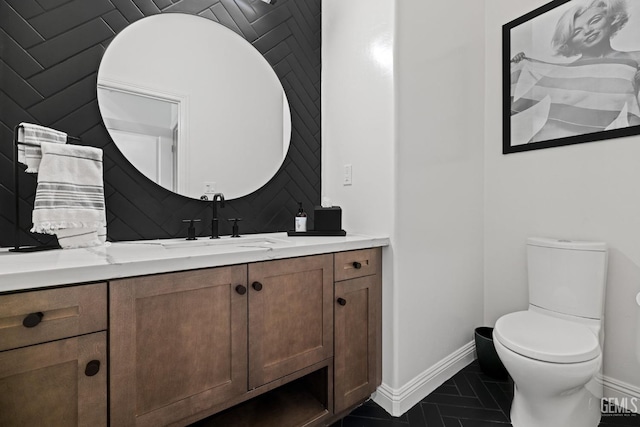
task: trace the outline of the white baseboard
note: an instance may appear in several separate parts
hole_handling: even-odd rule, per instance
[[[471,341],[420,374],[399,389],[394,389],[384,383],[378,388],[373,400],[384,409],[393,416],[397,417],[403,414],[442,384],[449,379],[475,359],[475,346],[474,341]]]
[[[471,341],[420,374],[399,389],[394,389],[383,382],[372,397],[375,402],[393,416],[397,417],[402,415],[475,359],[475,343]],[[640,387],[635,386],[607,376],[602,376],[604,398],[613,399],[616,404],[623,407],[632,412],[640,413]]]
[[[638,387],[624,382],[607,376],[603,376],[604,397],[612,400],[619,406],[621,406],[628,410],[636,413],[640,413],[640,388]]]

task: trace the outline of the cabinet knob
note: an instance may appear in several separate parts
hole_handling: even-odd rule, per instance
[[[344,298],[337,298],[337,303],[342,306],[345,306],[347,302]]]
[[[355,269],[359,269],[363,266],[362,265],[360,262],[354,261],[356,262],[352,262],[354,263],[352,264]]]
[[[252,285],[253,289],[257,291],[261,291],[263,287],[263,285],[259,282],[255,281],[257,282],[253,282]]]
[[[26,316],[23,320],[23,326],[28,328],[32,328],[38,325],[41,321],[44,315],[42,312],[34,312]]]
[[[247,291],[246,287],[242,285],[237,285],[235,288],[236,292],[241,295],[244,295]]]
[[[100,368],[100,361],[98,360],[91,360],[91,361],[87,363],[85,370],[85,375],[89,377],[96,375],[99,372]]]

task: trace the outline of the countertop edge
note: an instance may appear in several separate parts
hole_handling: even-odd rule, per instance
[[[0,259],[0,294],[26,291],[59,286],[108,281],[131,277],[191,270],[273,260],[388,246],[391,242],[388,237],[352,235],[345,238],[297,237],[287,238],[293,245],[275,248],[256,247],[234,252],[220,252],[212,253],[205,248],[201,250],[190,248],[186,251],[172,249],[168,250],[161,247],[135,242],[112,243],[109,248],[94,248],[50,251],[30,258],[24,258],[26,254],[4,254]],[[12,260],[39,263],[39,269],[25,272],[25,267],[14,266],[12,271]],[[141,251],[128,259],[124,256],[119,256],[118,251],[130,251],[134,248],[145,248],[150,255],[144,256],[140,255]],[[253,235],[280,238],[285,233]],[[73,260],[74,253],[79,258],[74,265]]]

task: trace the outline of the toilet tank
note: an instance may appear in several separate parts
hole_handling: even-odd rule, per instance
[[[527,238],[527,252],[529,295],[530,304],[546,309],[564,314],[595,319],[601,319],[603,315],[607,262],[607,248],[605,243],[561,240],[541,238]]]

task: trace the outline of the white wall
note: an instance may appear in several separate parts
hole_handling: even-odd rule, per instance
[[[618,389],[640,394],[640,309],[633,299],[640,290],[640,197],[637,192],[640,179],[640,137],[631,137],[506,155],[502,155],[501,78],[501,29],[502,25],[544,4],[547,0],[488,0],[486,17],[486,90],[485,165],[485,321],[491,325],[503,314],[527,308],[528,294],[526,279],[525,239],[529,236],[544,236],[574,239],[605,241],[610,248],[605,314],[604,375],[609,394]]]
[[[483,76],[484,2],[475,0],[436,2],[413,0],[374,2],[362,0],[323,0],[323,193],[343,208],[344,224],[348,232],[384,233],[391,236],[392,246],[385,256],[383,295],[383,389],[387,402],[379,402],[398,415],[446,379],[430,370],[473,340],[473,328],[482,323],[483,303],[482,227],[483,179]],[[349,163],[353,164],[353,187],[342,187],[342,166]],[[388,48],[395,32],[395,70],[389,66]]]
[[[418,0],[402,0],[397,2],[396,50],[397,119],[396,244],[395,251],[397,275],[399,318],[398,385],[406,384],[439,361],[473,340],[473,329],[482,323],[483,301],[483,252],[482,233],[483,199],[484,67],[484,22],[480,18],[484,12],[484,1],[460,0],[441,2]]]
[[[393,38],[394,0],[386,0],[377,4],[364,0],[323,0],[322,79],[322,137],[322,195],[343,208],[343,227],[352,232],[391,233],[392,229],[394,206],[394,153]],[[343,186],[343,168],[347,163],[352,165],[352,186]]]

